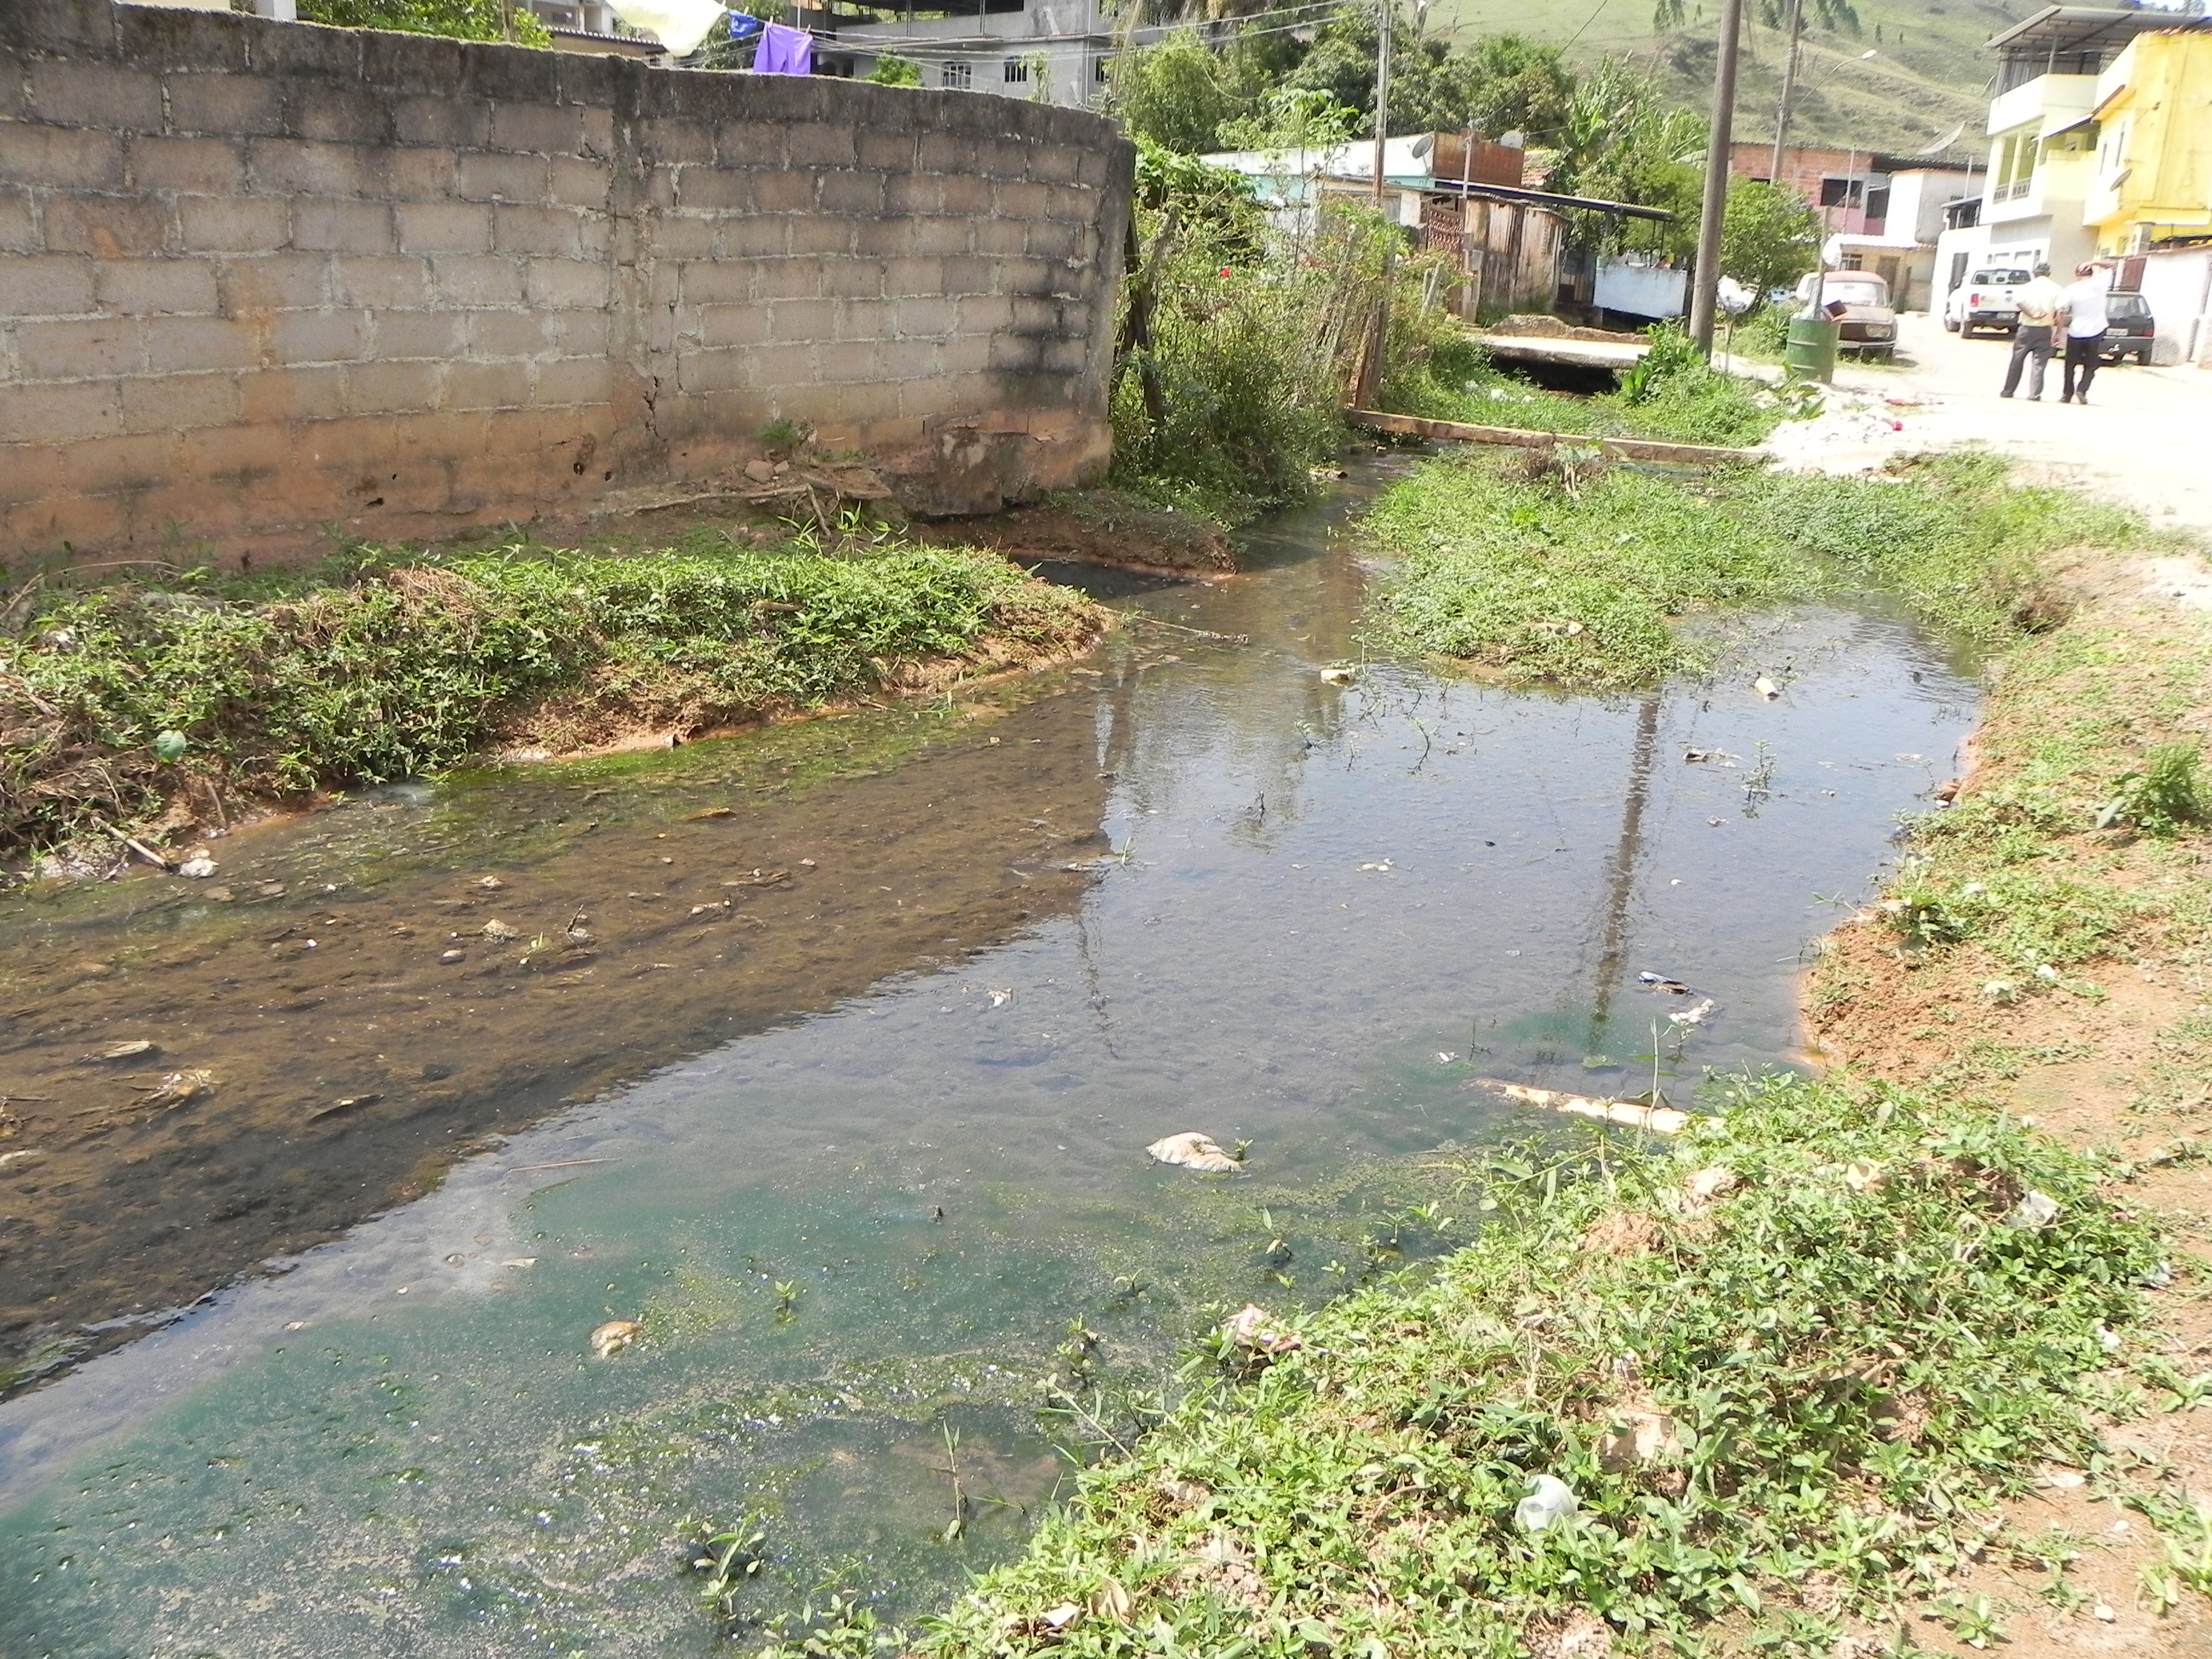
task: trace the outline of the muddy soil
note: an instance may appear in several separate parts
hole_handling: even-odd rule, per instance
[[[943,521],[916,526],[918,538],[939,544],[988,548],[1024,563],[1042,560],[1071,560],[1181,578],[1212,579],[1233,574],[1240,568],[1236,552],[1219,525],[1200,515],[1164,509],[1119,491],[1101,489],[1053,503],[1015,509],[992,517]]]
[[[199,883],[144,872],[106,888],[10,902],[0,1012],[0,1379],[22,1387],[76,1357],[121,1341],[258,1264],[281,1272],[285,1259],[431,1187],[453,1160],[544,1114],[747,1032],[823,1009],[917,963],[955,961],[1077,903],[1088,878],[1068,866],[1099,852],[1102,799],[1088,700],[1046,698],[1021,707],[886,714],[700,749],[675,776],[516,775],[432,803],[404,790],[341,804],[306,823],[272,823],[217,842],[219,873]],[[882,750],[916,745],[896,726],[935,727],[890,775]]]

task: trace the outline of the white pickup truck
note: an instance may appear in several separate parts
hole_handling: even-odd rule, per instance
[[[2031,281],[2031,270],[2021,266],[1991,265],[1973,270],[1967,282],[1950,292],[1945,301],[1942,319],[1945,330],[1969,337],[1983,329],[2009,334],[2017,328],[2019,313],[2014,290]]]

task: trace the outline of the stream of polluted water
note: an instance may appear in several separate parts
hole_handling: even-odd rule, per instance
[[[1373,476],[1248,537],[1247,574],[1203,587],[1060,568],[1130,617],[1089,661],[937,707],[879,709],[681,750],[386,790],[227,839],[214,886],[150,876],[7,902],[4,1079],[25,1159],[0,1172],[0,1264],[17,1386],[0,1408],[0,1651],[13,1659],[371,1659],[708,1653],[838,1588],[898,1622],[925,1613],[1019,1546],[1084,1449],[1128,1431],[1132,1398],[1170,1386],[1181,1356],[1244,1301],[1295,1310],[1470,1237],[1451,1152],[1534,1124],[1475,1079],[1623,1094],[1797,1060],[1796,977],[1810,948],[1891,857],[1895,823],[1951,774],[1978,697],[1956,656],[1876,599],[1794,608],[1745,623],[1741,674],[1609,699],[1515,691],[1381,661],[1342,684],[1367,576],[1340,531]],[[702,1606],[687,1539],[736,1527],[762,1536],[732,1620]],[[1148,1163],[1148,1142],[1190,1128],[1249,1148],[1246,1174],[1208,1178]],[[627,1349],[600,1358],[591,1336],[612,1320],[640,1327]],[[168,1076],[202,1072],[204,1097],[156,1105]]]

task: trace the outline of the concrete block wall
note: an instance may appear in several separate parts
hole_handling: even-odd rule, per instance
[[[283,550],[334,525],[365,537],[428,535],[465,522],[560,512],[629,486],[721,478],[758,452],[761,428],[779,418],[813,426],[823,443],[869,452],[919,511],[976,511],[1096,474],[1107,459],[1106,380],[1133,153],[1100,117],[1006,99],[812,79],[667,71],[628,61],[84,0],[9,0],[0,7],[0,556],[161,548],[198,538]]]

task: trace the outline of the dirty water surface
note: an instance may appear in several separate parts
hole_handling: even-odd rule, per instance
[[[1243,576],[1202,587],[1066,570],[1130,617],[1088,663],[937,708],[887,709],[671,754],[384,792],[223,842],[217,875],[10,902],[1,1058],[19,1162],[0,1168],[0,1351],[42,1371],[0,1407],[0,1652],[21,1656],[659,1655],[714,1650],[842,1588],[892,1621],[921,1615],[1021,1542],[1074,1456],[1129,1433],[1187,1347],[1243,1301],[1294,1310],[1468,1237],[1449,1152],[1523,1123],[1477,1077],[1611,1093],[1792,1061],[1804,953],[1889,856],[1893,822],[1950,775],[1977,698],[1960,664],[1880,601],[1798,609],[1746,624],[1741,675],[1617,700],[1508,691],[1399,664],[1322,677],[1350,659],[1366,573],[1337,535],[1359,482],[1333,501],[1259,527]],[[725,1613],[702,1605],[688,1540],[730,1528],[762,1540]],[[1210,1177],[1147,1164],[1145,1146],[1184,1129],[1250,1146],[1245,1174]],[[168,1076],[201,1071],[206,1093],[157,1104]],[[634,1320],[635,1340],[602,1358],[592,1332]]]

